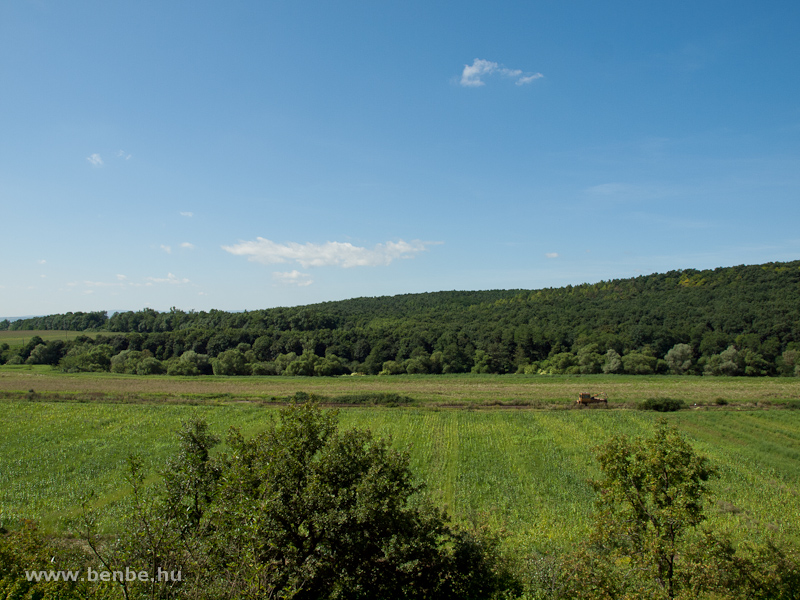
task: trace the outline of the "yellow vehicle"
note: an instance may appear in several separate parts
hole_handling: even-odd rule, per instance
[[[608,404],[607,394],[603,392],[594,395],[587,393],[579,393],[577,404],[584,406],[599,403],[603,403]]]

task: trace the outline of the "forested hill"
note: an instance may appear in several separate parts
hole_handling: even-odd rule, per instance
[[[279,308],[236,313],[141,310],[108,316],[104,313],[72,313],[0,323],[0,329],[59,329],[108,331],[94,344],[109,345],[113,356],[125,350],[143,353],[166,369],[188,351],[209,357],[206,370],[219,367],[219,372],[315,374],[355,371],[373,373],[463,372],[468,371],[505,373],[680,372],[763,375],[794,374],[797,352],[800,348],[800,261],[702,270],[687,270],[552,289],[532,290],[455,291],[355,299],[290,308]],[[62,350],[60,360],[72,349]],[[225,361],[236,363],[226,370]]]

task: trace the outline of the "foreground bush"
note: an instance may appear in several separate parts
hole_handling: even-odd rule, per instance
[[[88,539],[100,558],[110,565],[127,565],[147,571],[182,571],[182,581],[174,585],[133,582],[125,586],[125,597],[353,599],[460,598],[490,598],[501,591],[515,591],[516,583],[499,555],[499,538],[482,529],[465,530],[451,526],[444,512],[429,505],[409,469],[409,457],[364,430],[339,431],[335,413],[322,411],[310,402],[283,409],[278,420],[265,431],[248,440],[233,429],[227,439],[229,454],[211,455],[219,441],[201,420],[186,424],[180,434],[180,451],[165,470],[163,486],[156,495],[149,494],[144,486],[145,476],[138,461],[132,460],[129,481],[133,491],[130,518],[117,545],[105,545],[89,531]]]

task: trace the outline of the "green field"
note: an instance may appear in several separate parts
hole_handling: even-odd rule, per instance
[[[428,492],[458,519],[482,518],[508,529],[514,543],[528,549],[557,550],[583,537],[591,523],[593,493],[585,480],[598,474],[592,449],[613,433],[642,434],[650,432],[658,415],[632,410],[484,410],[372,407],[341,409],[341,426],[368,427],[380,436],[391,436],[394,446],[409,449],[413,469],[427,484]],[[50,530],[66,531],[77,526],[82,495],[93,489],[99,495],[93,504],[107,511],[102,524],[106,530],[113,529],[119,516],[115,510],[126,491],[122,479],[126,455],[139,452],[154,473],[176,446],[174,433],[182,420],[195,416],[206,418],[218,433],[237,425],[248,435],[260,430],[276,409],[253,403],[233,402],[215,405],[3,401],[0,408],[0,518],[7,527],[26,517],[39,520]],[[775,532],[796,541],[800,539],[800,410],[705,410],[699,409],[667,415],[720,470],[711,517],[725,529],[757,535]]]
[[[77,337],[82,335],[93,338],[99,335],[95,332],[56,330],[5,330],[0,332],[0,344],[7,343],[12,348],[22,347],[35,336],[40,337],[43,341],[58,340],[66,341],[73,340]]]

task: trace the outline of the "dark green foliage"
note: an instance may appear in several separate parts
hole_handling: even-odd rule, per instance
[[[65,372],[97,372],[110,370],[113,351],[111,347],[107,344],[99,344],[95,345],[89,341],[85,343],[78,343],[72,346],[59,363],[60,368]]]
[[[799,375],[800,305],[796,300],[800,277],[800,261],[696,271],[688,270],[553,289],[444,292],[346,300],[299,307],[228,313],[221,311],[185,312],[174,308],[162,314],[151,309],[115,314],[108,319],[104,313],[79,313],[22,320],[8,324],[9,329],[100,328],[129,335],[107,341],[115,354],[124,349],[147,350],[160,362],[178,358],[189,349],[217,360],[225,352],[239,352],[245,361],[224,359],[219,372],[238,374],[252,373],[254,364],[265,363],[254,370],[259,374],[336,375],[356,371],[370,374],[387,373],[559,373],[700,374],[734,376]],[[35,345],[22,354],[25,361]],[[280,357],[294,357],[283,364]]]
[[[648,398],[637,405],[637,408],[641,410],[651,410],[659,412],[672,412],[687,408],[687,406],[684,400],[672,398]]]

